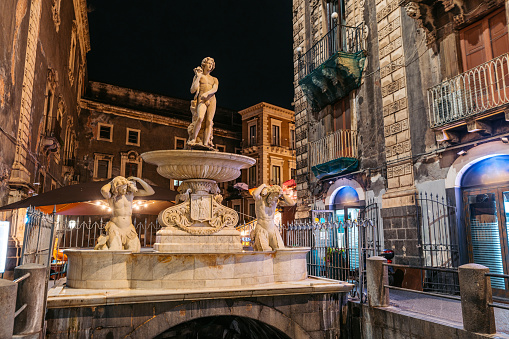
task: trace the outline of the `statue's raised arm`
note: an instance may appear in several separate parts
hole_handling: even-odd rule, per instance
[[[137,177],[128,177],[127,180],[130,181],[134,181],[139,183],[142,187],[142,189],[138,189],[134,192],[134,196],[149,196],[154,194],[155,192],[153,188],[147,183],[143,180]]]

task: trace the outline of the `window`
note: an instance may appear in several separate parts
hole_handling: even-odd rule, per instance
[[[255,122],[251,124],[248,126],[249,130],[249,135],[248,146],[252,146],[256,145],[257,141],[257,137],[256,128],[257,130],[256,120]]]
[[[256,218],[255,205],[254,203],[250,203],[249,206],[249,216],[254,217],[252,218]]]
[[[221,152],[226,152],[226,146],[222,145],[216,145],[218,151]]]
[[[257,166],[255,165],[248,169],[248,186],[251,187],[255,187],[257,184]]]
[[[172,182],[173,186],[173,190],[177,190],[180,185],[181,185],[183,181],[177,180],[173,180]]]
[[[273,184],[278,185],[282,184],[281,183],[281,167],[279,166],[273,166],[272,169],[272,180]]]
[[[291,168],[291,179],[294,179],[295,181],[296,177],[296,170],[295,168]]]
[[[349,97],[347,96],[335,104],[333,108],[334,120],[334,131],[341,130],[351,130],[351,114]]]
[[[52,127],[51,120],[52,116],[53,98],[53,91],[49,90],[48,89],[47,93],[45,109],[45,129],[47,132],[51,131]]]
[[[503,7],[502,8],[460,31],[460,43],[462,52],[463,70],[466,71],[503,54],[509,52],[509,43],[507,34],[506,15]]]
[[[238,205],[233,205],[234,212],[235,211],[237,211],[235,212],[240,213],[240,205],[236,204]]]
[[[292,125],[290,127],[290,148],[291,150],[295,150],[296,148],[295,131],[295,127],[296,126]]]
[[[105,154],[97,154],[96,152],[94,159],[94,174],[93,176],[95,180],[105,179],[109,179],[111,177],[112,163],[113,156]]]
[[[98,135],[97,140],[107,141],[112,142],[112,135],[113,125],[104,123],[98,123]]]
[[[186,144],[186,140],[185,138],[175,137],[175,149],[177,150],[181,149],[185,149]]]
[[[276,125],[273,125],[272,128],[272,145],[275,146],[280,146],[280,127]]]
[[[126,135],[126,143],[127,145],[140,146],[140,130],[133,129],[127,128]]]
[[[122,176],[127,177],[131,176],[140,177],[142,176],[142,159],[136,151],[130,151],[126,153],[121,152],[121,168],[120,172]]]
[[[75,55],[76,56],[77,34],[77,26],[76,21],[73,21],[72,31],[71,36],[70,51],[68,65],[68,74],[71,85],[74,81]]]

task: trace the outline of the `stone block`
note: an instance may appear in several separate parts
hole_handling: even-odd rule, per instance
[[[389,95],[388,95],[382,98],[382,102],[383,106],[384,107],[388,105],[389,105],[394,102],[394,96],[395,95],[391,94]]]
[[[394,100],[397,100],[402,99],[407,97],[407,89],[405,86],[394,93]]]
[[[193,278],[197,280],[206,280],[223,279],[234,278],[234,265],[235,261],[233,256],[221,256],[212,254],[210,255],[199,255],[195,256],[195,265]]]
[[[379,48],[382,48],[388,45],[390,41],[389,38],[389,36],[387,36],[383,38],[379,43]]]
[[[399,229],[395,230],[397,231],[397,239],[404,239],[402,240],[406,239],[406,230],[404,229]]]
[[[399,188],[400,186],[399,182],[399,178],[397,177],[395,178],[391,178],[387,180],[388,182],[388,188]]]
[[[384,118],[384,126],[392,125],[395,121],[395,115],[393,114],[391,114],[385,117]]]
[[[393,79],[390,73],[389,75],[388,75],[381,79],[381,86],[383,87],[388,85],[393,82]]]
[[[377,30],[379,31],[389,23],[387,16],[386,18],[384,18],[378,22],[377,26]]]
[[[185,254],[173,255],[170,254],[166,255],[158,255],[152,260],[153,280],[180,280],[193,279],[194,273],[195,259],[192,254]]]
[[[396,135],[391,135],[393,136],[389,136],[385,138],[385,146],[387,147],[395,145],[397,142],[397,140]]]
[[[395,61],[396,60],[404,55],[403,47],[398,47],[398,48],[394,50],[394,51],[390,53],[390,57],[391,61]]]
[[[394,81],[395,81],[401,78],[405,77],[406,72],[404,67],[401,67],[397,69],[392,73],[392,77]]]
[[[389,39],[391,42],[397,39],[397,38],[401,37],[401,27],[399,27],[389,34]]]
[[[391,22],[397,20],[398,20],[398,23],[400,23],[401,10],[400,7],[396,7],[396,9],[389,13],[388,17],[388,21]]]
[[[382,68],[386,66],[391,62],[390,55],[389,55],[381,59],[380,60],[380,68]]]
[[[407,118],[408,118],[408,111],[405,107],[405,109],[398,111],[395,114],[395,120],[398,122],[403,120]]]
[[[413,176],[412,174],[408,174],[400,177],[400,185],[401,187],[408,186],[412,186],[414,183]]]

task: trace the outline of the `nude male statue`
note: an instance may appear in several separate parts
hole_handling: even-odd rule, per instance
[[[194,70],[195,75],[190,89],[191,93],[196,93],[195,98],[191,105],[191,110],[193,114],[192,122],[188,128],[189,136],[188,145],[191,146],[201,143],[197,139],[203,122],[205,119],[205,127],[203,139],[201,141],[202,145],[213,148],[212,136],[213,128],[213,120],[216,109],[216,99],[215,94],[218,88],[218,79],[210,75],[210,73],[215,67],[215,63],[213,58],[207,57],[202,60],[201,67],[196,67]]]
[[[283,194],[282,188],[278,185],[270,186],[263,184],[255,189],[252,195],[255,201],[255,211],[257,219],[257,223],[255,228],[251,233],[251,238],[253,242],[253,249],[256,251],[269,251],[285,247],[279,231],[275,225],[274,220],[275,213],[278,203],[282,206],[292,206],[296,203],[288,196]]]
[[[141,246],[139,239],[134,226],[131,221],[132,211],[132,205],[134,196],[148,196],[154,194],[153,188],[140,178],[134,177],[125,178],[121,176],[117,176],[112,181],[101,188],[101,193],[108,202],[112,211],[112,216],[105,228],[108,235],[99,238],[95,249],[112,250],[130,250],[133,252],[140,252]],[[136,181],[142,186],[142,190],[136,187]]]

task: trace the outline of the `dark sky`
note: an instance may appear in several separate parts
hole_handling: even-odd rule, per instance
[[[205,56],[214,57],[217,67],[211,74],[219,79],[218,106],[239,110],[263,101],[290,109],[293,100],[292,27],[292,9],[291,0],[260,0],[256,1],[228,0],[202,1],[194,0],[89,0],[89,25],[91,40],[91,50],[87,56],[88,62],[89,79],[183,99],[192,99],[189,89],[194,75],[193,70]]]

